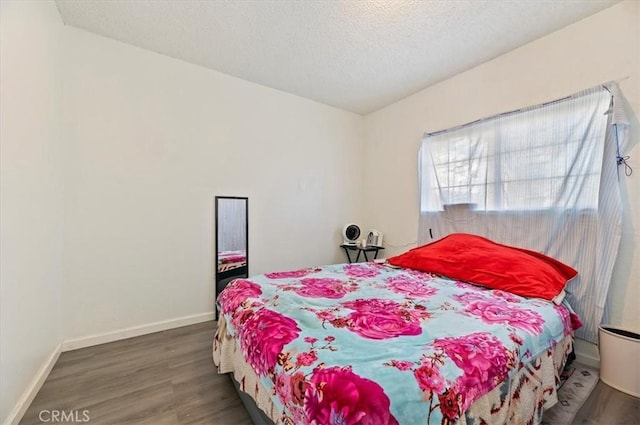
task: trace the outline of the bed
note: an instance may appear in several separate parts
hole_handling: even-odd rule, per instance
[[[285,272],[271,273],[233,281],[219,296],[218,305],[221,313],[213,346],[213,357],[220,373],[232,373],[241,391],[247,394],[272,422],[278,424],[518,424],[539,423],[544,410],[557,402],[556,383],[573,344],[573,331],[581,324],[565,300],[559,304],[537,298],[525,297],[501,290],[482,287],[431,273],[379,263],[332,265]]]
[[[232,250],[230,251],[222,251],[218,253],[217,262],[217,271],[218,279],[225,279],[231,277],[240,276],[247,273],[247,264],[246,251],[242,250]]]

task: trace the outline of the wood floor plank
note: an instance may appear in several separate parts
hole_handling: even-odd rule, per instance
[[[40,420],[39,415],[42,411],[62,410],[67,412],[87,410],[90,418],[89,425],[252,425],[251,421],[228,375],[219,375],[211,358],[215,322],[207,322],[63,353],[23,418],[19,425],[44,425],[52,422]],[[576,417],[572,425],[640,425],[640,400],[619,392],[600,382]]]
[[[91,418],[90,424],[113,424],[136,423],[144,421],[152,417],[167,414],[175,413],[175,406],[173,398],[173,390],[170,384],[166,381],[154,385],[145,387],[134,391],[126,391],[114,397],[101,397],[101,401],[87,400],[80,404],[79,410],[87,410]]]
[[[618,391],[600,381],[596,386],[574,419],[572,425],[597,425],[601,424],[612,425],[640,425],[640,399]]]

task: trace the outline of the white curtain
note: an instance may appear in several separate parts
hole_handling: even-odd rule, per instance
[[[607,293],[621,237],[622,210],[617,167],[617,153],[624,151],[627,122],[622,109],[616,106],[621,99],[616,83],[608,83],[559,100],[499,115],[440,132],[425,135],[420,153],[421,213],[418,241],[422,244],[454,232],[466,232],[482,235],[496,241],[539,251],[565,262],[579,271],[579,276],[567,286],[568,299],[585,324],[576,336],[593,342],[597,341],[597,328],[602,320]]]

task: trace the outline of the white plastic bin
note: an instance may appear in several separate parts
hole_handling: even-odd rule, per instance
[[[606,384],[618,390],[636,397],[640,397],[640,334],[624,329],[607,325],[603,325],[599,327],[600,372],[600,378]]]

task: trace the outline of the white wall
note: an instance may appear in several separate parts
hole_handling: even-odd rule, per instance
[[[639,34],[640,2],[626,1],[463,73],[428,88],[367,116],[365,120],[365,204],[366,224],[385,232],[385,239],[395,245],[416,241],[419,205],[417,159],[423,133],[443,129],[494,114],[562,97],[607,81],[625,78],[619,85],[636,113],[640,110],[640,38]],[[620,254],[610,292],[610,302],[613,307],[611,322],[638,330],[640,326],[638,303],[640,296],[640,191],[640,149],[637,143],[629,152],[636,170],[626,181],[628,185],[628,198],[625,213],[625,234],[621,243]],[[593,347],[581,347],[584,354],[597,356]],[[389,248],[385,254],[389,256],[407,249]]]
[[[7,419],[25,390],[32,384],[39,370],[56,351],[61,341],[60,293],[61,283],[61,251],[63,219],[63,189],[60,127],[61,81],[59,70],[60,48],[59,44],[63,24],[53,2],[16,2],[3,0],[0,4],[0,231],[0,424]]]
[[[343,223],[361,220],[362,194],[363,117],[75,29],[67,26],[64,91],[68,145],[64,280],[65,318],[65,340],[213,310],[213,213],[215,195],[249,196],[250,274],[345,261],[338,247]]]
[[[343,223],[354,221],[383,230],[387,242],[395,245],[416,240],[418,211],[417,152],[423,133],[562,96],[608,80],[631,76],[620,84],[635,110],[640,111],[638,34],[640,4],[630,0],[420,92],[365,118],[61,25],[53,2],[1,2],[1,227],[0,339],[0,422],[4,419],[61,341],[211,311],[213,302],[213,196],[218,195],[249,196],[251,273],[345,261],[337,247]],[[629,197],[621,255],[609,300],[614,307],[612,322],[639,329],[638,307],[640,273],[638,219],[640,207],[639,168],[628,181]],[[640,151],[637,144],[630,153],[635,165]],[[386,256],[405,250],[388,248]]]

